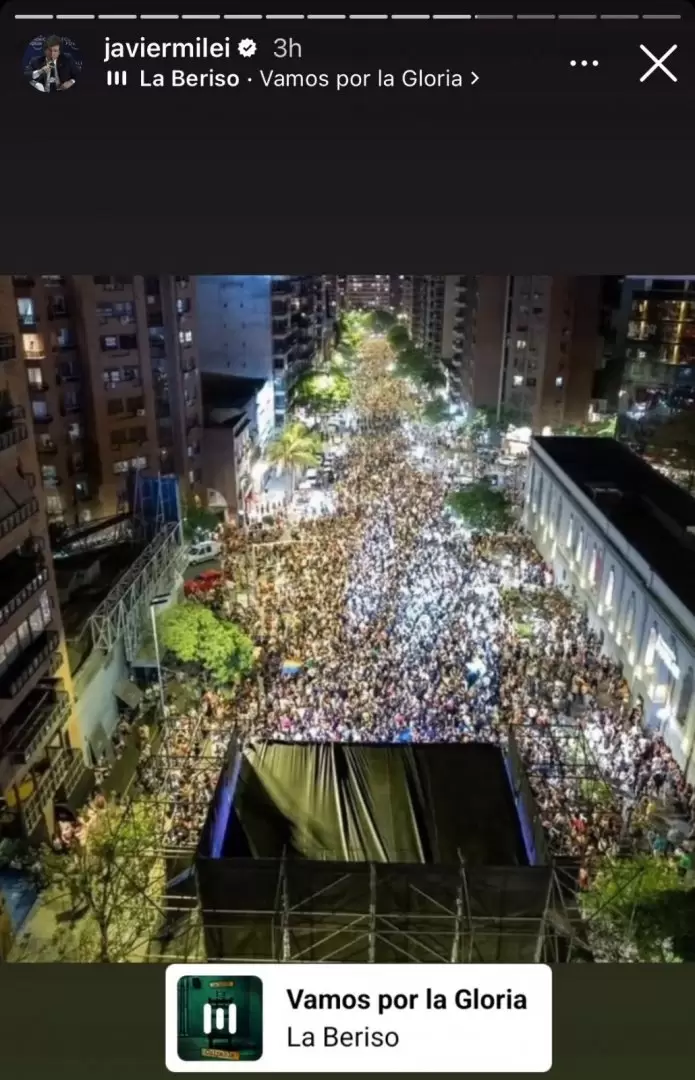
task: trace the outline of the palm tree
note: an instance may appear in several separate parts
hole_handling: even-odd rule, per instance
[[[294,493],[297,469],[313,468],[318,465],[321,442],[320,438],[312,433],[300,423],[293,423],[286,427],[272,442],[268,448],[267,455],[268,461],[290,471],[291,483],[291,494]]]

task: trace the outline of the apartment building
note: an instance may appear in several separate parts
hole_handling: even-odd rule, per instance
[[[376,309],[391,310],[394,306],[395,294],[399,291],[398,287],[399,277],[395,275],[381,274],[383,275],[344,275],[338,279],[338,293],[344,307],[348,309]]]
[[[72,686],[66,658],[62,625],[50,551],[38,452],[41,424],[35,431],[22,342],[27,323],[20,328],[12,278],[0,276],[0,818],[3,830],[15,834],[34,835],[43,827],[44,837],[52,833],[54,801],[69,799],[85,775],[80,732],[74,712]]]
[[[321,276],[218,275],[198,277],[197,283],[200,335],[201,368],[206,374],[229,375],[271,382],[273,387],[275,424],[280,427],[284,424],[294,387],[299,376],[317,361],[326,346],[328,316],[325,283]]]
[[[72,524],[113,514],[123,509],[129,473],[142,469],[179,475],[184,489],[201,490],[200,454],[201,424],[196,322],[195,283],[190,277],[169,275],[121,277],[107,275],[77,276],[44,275],[36,277],[14,276],[15,303],[39,459],[39,469],[49,519]]]
[[[695,278],[644,278],[627,276],[623,281],[619,303],[614,313],[615,346],[613,350],[615,377],[611,382],[612,402],[621,412],[648,411],[663,404],[670,409],[677,409],[695,397]]]
[[[585,422],[592,397],[594,376],[601,362],[602,348],[600,327],[601,278],[597,277],[529,276],[513,276],[508,282],[506,350],[500,400],[506,415],[517,425],[530,427],[534,432]]]

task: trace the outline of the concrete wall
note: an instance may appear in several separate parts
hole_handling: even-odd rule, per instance
[[[97,725],[101,725],[109,738],[115,729],[118,719],[118,701],[114,692],[117,685],[129,676],[122,642],[119,642],[109,656],[105,657],[98,651],[93,652],[78,673],[74,682],[77,712],[79,716],[82,736],[86,745]]]

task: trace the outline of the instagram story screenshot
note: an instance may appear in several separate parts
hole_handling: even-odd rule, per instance
[[[495,1075],[550,1073],[559,1080],[687,1073],[695,967],[695,4],[687,0],[437,0],[234,3],[229,0],[5,0],[0,7],[0,1062],[1,1075],[73,1080],[158,1080],[172,1073]]]

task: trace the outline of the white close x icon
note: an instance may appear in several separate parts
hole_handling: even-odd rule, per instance
[[[673,44],[661,57],[657,58],[645,45],[640,45],[640,48],[653,62],[652,66],[648,69],[640,79],[640,82],[644,82],[654,73],[659,70],[669,77],[674,83],[678,81],[675,75],[665,66],[664,61],[676,51],[678,44]]]

